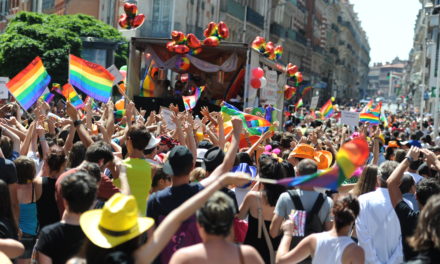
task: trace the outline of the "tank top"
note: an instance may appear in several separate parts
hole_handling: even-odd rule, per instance
[[[32,182],[32,198],[31,203],[24,204],[20,203],[19,206],[20,213],[19,220],[19,227],[22,231],[24,233],[31,235],[37,235],[38,222],[37,219],[37,206],[35,201],[34,200],[34,185]]]
[[[51,178],[47,177],[42,177],[42,194],[40,198],[36,203],[37,204],[37,208],[39,227],[41,229],[46,226],[57,222],[61,220],[59,212],[55,198],[55,187],[56,179]]]
[[[317,239],[316,247],[313,259],[311,264],[341,264],[342,257],[344,252],[345,248],[354,242],[350,237],[346,236],[335,237],[331,236],[329,232],[323,232],[318,234]]]

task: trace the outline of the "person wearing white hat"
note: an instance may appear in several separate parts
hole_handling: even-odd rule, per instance
[[[157,147],[161,140],[159,139],[161,138],[156,138],[151,132],[150,135],[150,139],[147,146],[145,147],[144,151],[145,159],[154,167],[160,166],[162,164],[156,159],[157,151]]]

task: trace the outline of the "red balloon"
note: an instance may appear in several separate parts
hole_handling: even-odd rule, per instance
[[[136,4],[126,3],[124,5],[124,10],[127,15],[127,16],[132,17],[136,16],[138,12],[138,8],[137,8]]]
[[[175,52],[179,54],[185,54],[189,52],[190,50],[188,46],[184,45],[174,45],[174,52]]]
[[[303,80],[303,76],[301,72],[297,72],[296,74],[295,72],[295,76],[298,83],[301,83]]]
[[[187,44],[190,48],[195,49],[197,49],[201,47],[201,43],[200,40],[193,34],[191,33],[187,35]]]
[[[145,16],[144,14],[140,14],[136,16],[135,17],[133,21],[133,28],[137,28],[143,24],[145,20]]]
[[[182,32],[178,31],[172,31],[171,34],[172,39],[177,43],[179,43],[179,44],[185,40],[185,36]]]
[[[287,67],[287,72],[290,77],[293,77],[298,71],[298,66],[294,65],[290,63],[289,63]]]
[[[166,46],[167,50],[171,52],[175,52],[174,51],[175,42],[173,41],[171,41],[167,43]]]
[[[274,54],[275,48],[273,42],[269,42],[271,41],[267,42],[265,49],[265,55],[269,57],[270,56],[273,54]]]
[[[261,83],[260,79],[252,78],[254,79],[251,79],[250,83],[253,88],[257,89],[261,88]]]
[[[259,79],[263,77],[264,75],[264,70],[259,67],[255,68],[252,71],[252,76],[255,78]]]
[[[227,39],[229,36],[229,30],[226,24],[222,20],[218,25],[218,32],[219,36],[223,39]]]
[[[212,47],[217,47],[219,45],[219,41],[218,37],[214,36],[209,36],[211,37],[207,37],[203,42],[204,45]]]
[[[216,26],[217,26],[215,22],[210,22],[207,27],[204,31],[204,36],[207,38],[211,36],[214,32]]]
[[[122,14],[120,17],[120,18],[118,22],[121,28],[127,29],[128,27],[128,23],[126,14]]]

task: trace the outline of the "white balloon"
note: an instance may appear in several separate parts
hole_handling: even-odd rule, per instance
[[[267,83],[267,79],[264,77],[262,77],[261,79],[260,77],[261,87],[262,88],[266,87]]]

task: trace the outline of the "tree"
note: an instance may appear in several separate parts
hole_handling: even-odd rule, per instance
[[[40,56],[53,82],[64,84],[68,78],[68,53],[80,56],[82,48],[82,44],[81,37],[92,37],[123,42],[119,47],[115,54],[115,64],[119,67],[126,64],[128,53],[128,43],[120,33],[114,28],[90,16],[81,14],[71,15],[51,15],[28,12],[20,12],[10,22],[4,34],[0,34],[0,76],[8,76],[12,78],[32,61],[36,56]]]

